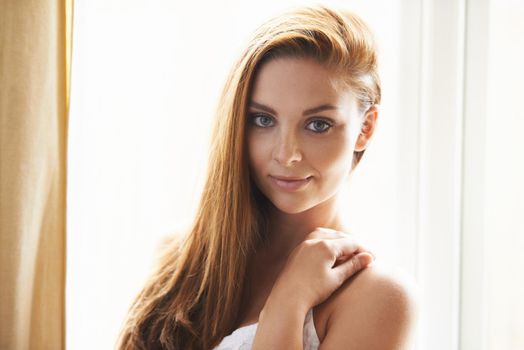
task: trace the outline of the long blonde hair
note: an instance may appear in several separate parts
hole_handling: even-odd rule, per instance
[[[248,263],[266,237],[268,223],[265,214],[269,203],[253,183],[249,171],[245,143],[245,117],[254,75],[263,63],[278,57],[307,57],[315,59],[336,71],[343,86],[351,88],[357,95],[360,105],[364,109],[380,102],[380,82],[378,77],[376,51],[372,34],[362,20],[350,12],[331,9],[324,6],[312,6],[290,10],[270,20],[258,28],[229,75],[221,95],[215,117],[207,177],[195,219],[190,229],[182,240],[171,242],[159,259],[156,269],[132,304],[117,344],[117,349],[211,349],[234,330],[240,312]],[[356,165],[363,155],[355,152]]]

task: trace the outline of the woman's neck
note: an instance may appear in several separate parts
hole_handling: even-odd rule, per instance
[[[344,228],[338,212],[337,198],[335,196],[322,203],[301,213],[293,214],[284,213],[275,207],[272,207],[269,214],[269,230],[266,243],[263,248],[266,254],[276,259],[286,259],[290,252],[299,244],[306,239],[304,238],[317,227],[325,227],[337,230],[343,231]]]

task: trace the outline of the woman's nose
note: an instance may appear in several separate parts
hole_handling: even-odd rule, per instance
[[[296,137],[288,133],[284,133],[280,135],[274,147],[273,152],[273,158],[279,163],[284,166],[289,166],[296,162],[300,161],[302,158],[302,154],[298,143]]]

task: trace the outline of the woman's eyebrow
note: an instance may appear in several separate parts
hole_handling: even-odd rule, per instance
[[[302,116],[306,116],[306,115],[315,113],[320,112],[326,110],[336,110],[337,108],[337,107],[330,104],[325,104],[318,106],[304,111]]]
[[[310,109],[308,109],[303,112],[303,116],[304,116],[326,110],[330,110],[337,109],[337,107],[330,104],[324,104]],[[276,111],[270,107],[254,101],[251,101],[249,106],[251,107],[255,107],[257,108],[273,114],[277,115]]]

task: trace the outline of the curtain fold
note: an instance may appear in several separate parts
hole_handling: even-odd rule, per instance
[[[72,0],[3,0],[0,4],[0,349],[65,349],[66,211],[66,174],[68,110]]]

